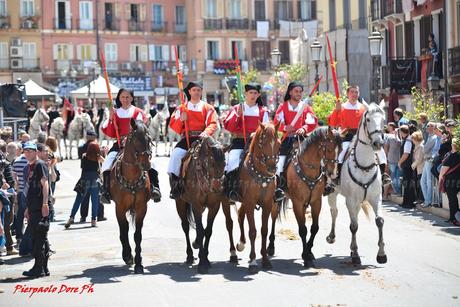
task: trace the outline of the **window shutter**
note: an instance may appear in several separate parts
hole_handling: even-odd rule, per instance
[[[71,60],[75,59],[74,58],[74,54],[73,45],[71,44],[67,44],[68,52],[68,58],[66,59]]]
[[[140,45],[140,60],[143,62],[147,62],[148,60],[148,45]]]
[[[125,15],[127,20],[130,20],[131,18],[131,5],[128,3],[126,3],[125,6]]]
[[[163,45],[162,48],[162,60],[166,61],[170,61],[169,45]]]
[[[135,62],[136,60],[136,45],[131,44],[130,47],[130,60],[131,62]]]
[[[82,60],[82,51],[83,45],[76,45],[77,51],[77,60]]]
[[[180,60],[185,62],[186,60],[187,62],[186,46],[179,46],[179,56]]]
[[[139,19],[140,17],[140,21],[145,21],[146,19],[146,4],[140,4],[139,6],[140,14]]]
[[[147,47],[149,47],[149,60],[152,61],[156,61],[155,49],[155,45],[153,44],[151,44]]]
[[[114,13],[115,17],[118,17],[116,18],[120,17],[120,5],[119,3],[115,3],[114,9]]]
[[[53,60],[58,60],[58,44],[54,44],[53,47]]]
[[[96,45],[92,45],[90,46],[91,54],[91,60],[93,61],[97,60],[97,47]]]

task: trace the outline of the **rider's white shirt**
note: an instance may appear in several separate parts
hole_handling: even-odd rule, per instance
[[[135,110],[135,106],[131,105],[128,109],[121,108],[116,109],[116,113],[119,118],[131,118],[133,115]],[[109,122],[109,118],[107,118],[102,125],[103,128],[106,128]],[[141,112],[139,112],[137,118],[134,120],[143,120],[143,117]]]

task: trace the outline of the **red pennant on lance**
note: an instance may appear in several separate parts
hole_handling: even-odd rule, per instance
[[[329,56],[331,70],[334,88],[335,93],[337,101],[340,97],[340,95],[338,81],[336,73],[336,63],[332,55],[332,52],[329,39],[327,33],[326,34],[327,44]]]

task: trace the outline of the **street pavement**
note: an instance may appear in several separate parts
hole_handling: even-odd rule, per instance
[[[118,230],[113,204],[105,206],[108,220],[97,224],[98,228],[91,228],[89,223],[72,225],[68,230],[63,229],[75,197],[73,187],[80,175],[79,160],[65,161],[60,164],[61,180],[57,186],[57,222],[52,223],[49,238],[55,253],[51,258],[49,265],[51,276],[33,280],[22,279],[22,272],[32,267],[33,259],[14,256],[3,257],[6,263],[0,267],[0,285],[5,291],[0,297],[0,307],[25,306],[245,306],[460,306],[460,270],[458,258],[460,254],[460,228],[452,227],[440,218],[419,211],[402,209],[394,203],[385,203],[383,207],[385,221],[384,236],[388,263],[379,265],[376,261],[378,233],[373,218],[369,220],[361,212],[357,240],[362,262],[361,266],[352,265],[349,258],[350,235],[348,214],[342,198],[338,201],[339,212],[336,243],[330,246],[325,239],[330,229],[330,214],[326,199],[320,217],[320,227],[313,250],[316,257],[316,268],[304,269],[301,257],[301,243],[297,234],[297,225],[291,209],[277,226],[276,253],[272,260],[273,269],[267,271],[261,270],[255,275],[248,274],[249,243],[239,255],[239,265],[229,263],[229,244],[222,211],[217,215],[208,255],[212,265],[207,275],[198,275],[196,265],[186,266],[185,240],[173,201],[168,198],[169,185],[166,173],[168,158],[160,156],[157,160],[163,197],[162,203],[149,202],[148,212],[144,222],[142,248],[145,275],[134,275],[133,270],[122,262]],[[256,250],[260,266],[260,212],[256,212],[258,230]],[[239,238],[235,212],[231,212],[234,218],[234,237]],[[25,292],[47,286],[48,293]],[[130,231],[131,245],[134,249],[133,231]]]

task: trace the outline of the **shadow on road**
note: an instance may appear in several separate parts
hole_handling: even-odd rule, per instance
[[[91,283],[95,284],[116,283],[122,282],[116,278],[122,277],[133,274],[131,268],[125,265],[107,265],[105,266],[95,267],[84,270],[81,274],[72,275],[65,277],[65,280],[85,278],[89,278]]]
[[[331,270],[334,274],[344,276],[342,275],[353,276],[360,276],[362,271],[372,269],[378,269],[383,267],[372,265],[364,265],[366,264],[359,265],[355,265],[351,263],[351,258],[343,256],[332,256],[331,254],[327,254],[322,257],[315,260],[315,265],[317,269],[324,269]]]

